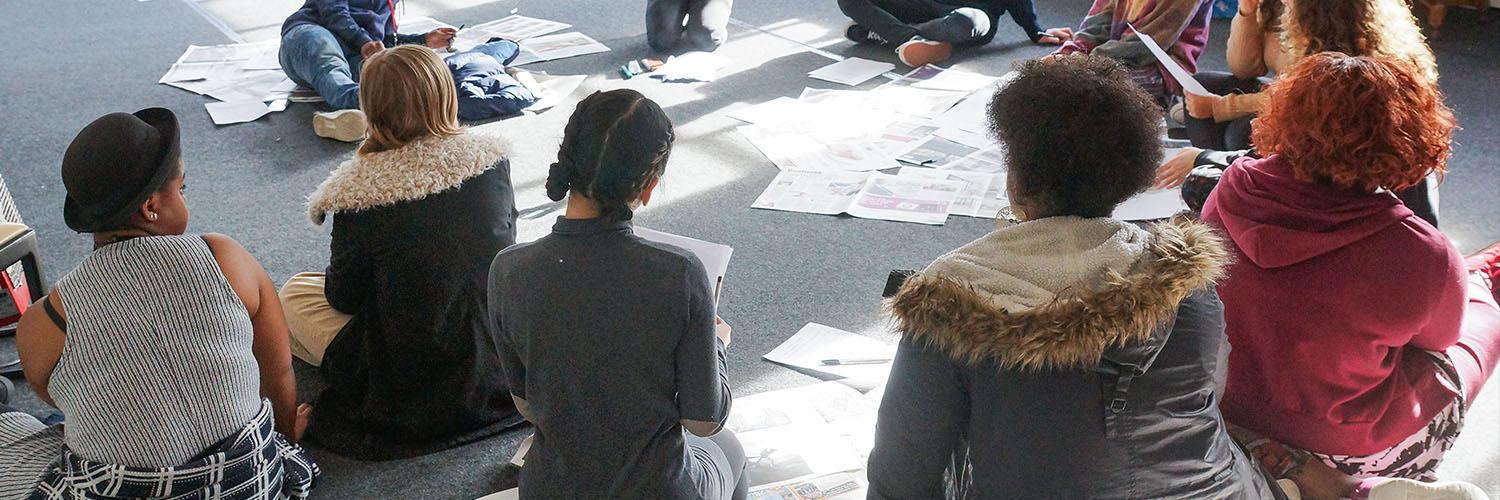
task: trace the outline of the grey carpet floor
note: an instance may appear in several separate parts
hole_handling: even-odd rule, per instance
[[[648,55],[641,24],[644,0],[560,0],[551,2],[414,0],[407,15],[431,15],[447,22],[474,24],[498,18],[519,6],[522,14],[567,22],[611,47],[611,52],[539,64],[529,69],[591,75],[570,102],[543,114],[479,125],[500,131],[511,139],[518,204],[536,211],[520,224],[522,241],[545,235],[555,214],[541,187],[573,101],[596,89],[636,88],[661,103],[677,124],[679,139],[661,196],[638,216],[641,225],[732,245],[736,249],[720,313],[736,327],[729,372],[738,395],[814,383],[814,378],[758,360],[808,321],[813,321],[890,340],[878,297],[887,270],[918,267],[991,229],[991,221],[953,216],[943,227],[749,209],[777,170],[733,129],[739,124],[724,112],[781,96],[795,96],[805,87],[839,87],[804,76],[831,61],[819,52],[890,60],[892,54],[842,41],[843,20],[834,1],[760,0],[738,2],[731,42],[720,51],[736,63],[715,83],[665,84],[645,79],[624,81],[613,71],[624,61]],[[275,36],[279,21],[297,1],[165,0],[13,0],[0,18],[0,45],[10,48],[0,79],[0,167],[27,221],[38,230],[51,279],[58,278],[89,252],[88,239],[70,232],[61,221],[62,187],[57,172],[63,150],[77,130],[102,113],[168,106],[181,116],[193,231],[229,233],[259,258],[276,281],[326,265],[328,234],[308,224],[301,204],[313,187],[354,148],[312,136],[308,124],[314,107],[300,104],[252,123],[216,128],[202,107],[207,98],[155,83],[187,45],[231,42],[216,26],[226,26],[251,41]],[[1468,252],[1500,238],[1500,211],[1494,193],[1500,186],[1500,113],[1494,96],[1500,93],[1500,23],[1479,23],[1468,10],[1452,13],[1444,38],[1434,41],[1446,93],[1464,128],[1457,136],[1451,171],[1442,189],[1443,229]],[[353,461],[314,448],[326,474],[315,495],[320,498],[476,498],[506,482],[500,467],[528,430],[515,430],[493,439],[415,459],[376,463]],[[1476,404],[1467,430],[1443,471],[1447,477],[1475,480],[1500,497],[1500,391],[1491,386]],[[954,62],[960,69],[1002,74],[1013,61],[1045,55],[1048,49],[1032,46],[1006,20],[995,44],[961,54]],[[1088,0],[1043,0],[1038,7],[1045,25],[1073,25],[1086,9]],[[1218,21],[1203,67],[1222,68],[1228,24]],[[301,397],[309,400],[320,385],[315,369],[298,366]],[[28,393],[22,393],[22,407],[41,413],[45,408]]]

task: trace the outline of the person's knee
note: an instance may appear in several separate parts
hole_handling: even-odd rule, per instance
[[[683,36],[683,41],[690,47],[696,50],[712,52],[722,45],[727,39],[728,29],[713,29],[695,26],[687,29]]]
[[[727,429],[721,429],[719,432],[708,438],[720,447],[726,458],[737,471],[744,468],[747,461],[746,455],[743,446],[737,436],[731,431]]]
[[[837,0],[837,4],[842,12],[847,16],[852,16],[851,12],[857,12],[861,11],[861,8],[871,3],[869,0]]]
[[[975,8],[966,7],[955,9],[952,14],[968,22],[969,26],[969,38],[972,40],[978,40],[983,39],[989,35],[992,29],[991,23],[989,15],[982,10]]]
[[[675,50],[681,41],[683,36],[682,30],[668,27],[659,27],[648,30],[647,37],[648,45],[654,50],[658,52],[669,52]]]
[[[325,294],[326,278],[323,273],[305,272],[289,278],[279,291],[278,295],[288,315],[300,310],[301,306],[310,302],[327,301]]]

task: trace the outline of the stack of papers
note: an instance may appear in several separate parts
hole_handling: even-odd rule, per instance
[[[864,59],[851,57],[808,73],[809,77],[821,80],[848,85],[857,85],[877,76],[894,69],[894,64]]]
[[[279,45],[275,42],[206,46],[190,45],[161,78],[159,82],[213,98],[222,102],[205,105],[215,123],[220,125],[252,121],[274,110],[283,109],[296,86],[281,70],[278,58]],[[264,102],[275,102],[271,107]]]

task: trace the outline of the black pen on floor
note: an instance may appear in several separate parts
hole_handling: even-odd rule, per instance
[[[849,359],[825,359],[821,361],[821,365],[830,366],[878,364],[888,363],[891,360],[887,358],[851,358]]]

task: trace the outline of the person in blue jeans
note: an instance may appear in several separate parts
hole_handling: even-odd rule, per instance
[[[313,125],[317,135],[347,142],[359,140],[365,135],[366,124],[363,113],[359,112],[358,74],[364,60],[391,45],[420,43],[433,48],[449,47],[456,32],[451,28],[440,28],[424,34],[399,34],[390,10],[395,3],[381,0],[307,0],[306,4],[287,19],[283,26],[280,62],[287,75],[297,84],[315,89],[333,111],[315,114]],[[533,92],[505,71],[505,66],[517,57],[520,48],[515,42],[496,38],[467,51],[449,57],[447,62],[459,91],[459,117],[468,122],[516,114],[537,100]]]

